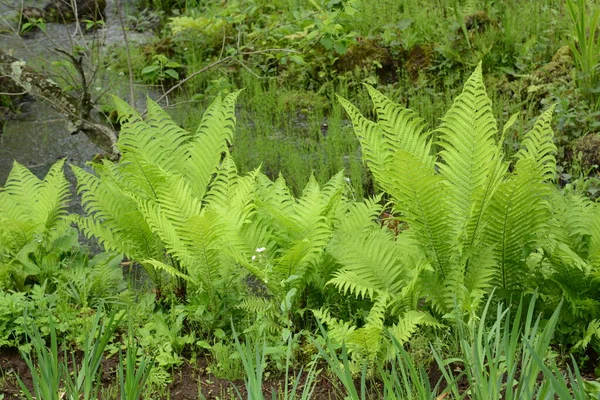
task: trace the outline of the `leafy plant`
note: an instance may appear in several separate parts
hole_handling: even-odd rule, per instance
[[[141,73],[143,77],[155,82],[159,82],[169,78],[179,80],[180,76],[177,70],[183,66],[180,63],[170,60],[164,55],[160,54],[153,55],[153,62],[142,69]]]
[[[113,313],[106,322],[103,318],[107,315],[99,310],[95,315],[90,329],[85,336],[82,361],[79,365],[73,354],[69,363],[66,346],[64,359],[59,360],[59,346],[56,329],[52,318],[48,319],[50,330],[50,347],[46,347],[46,343],[35,323],[31,329],[26,328],[26,332],[32,343],[35,356],[34,359],[29,352],[24,351],[20,352],[32,375],[34,393],[32,394],[19,377],[19,384],[27,399],[59,400],[65,396],[70,399],[93,399],[97,398],[100,382],[101,363],[106,346],[112,338],[121,318],[116,319]],[[73,368],[72,375],[69,366]]]
[[[121,400],[137,400],[141,399],[145,386],[147,380],[151,372],[153,365],[152,359],[143,355],[138,364],[138,357],[137,357],[139,346],[136,344],[132,325],[130,325],[126,342],[126,352],[124,360],[121,350],[119,353],[119,359],[118,378],[120,386],[120,396]]]
[[[598,82],[598,68],[600,64],[600,42],[597,37],[598,24],[600,17],[600,7],[589,2],[590,9],[588,9],[588,3],[584,0],[566,0],[568,14],[571,22],[571,39],[568,44],[574,56],[576,64],[582,76],[580,77],[581,86],[586,89],[595,89]]]
[[[392,198],[395,210],[409,226],[399,237],[414,240],[431,267],[424,270],[420,277],[424,294],[436,310],[447,313],[457,305],[467,313],[475,310],[487,288],[497,286],[503,297],[527,288],[529,272],[524,261],[540,244],[539,239],[549,223],[548,198],[555,169],[555,148],[549,123],[552,110],[545,112],[526,136],[512,164],[503,158],[502,139],[496,142],[499,132],[483,85],[480,65],[465,84],[463,91],[443,118],[440,126],[434,131],[426,131],[424,121],[413,112],[393,102],[372,88],[367,86],[378,117],[378,123],[367,120],[346,99],[341,101],[351,118],[362,147],[363,159],[371,171],[377,184]],[[440,149],[436,154],[432,154],[434,134]],[[389,275],[386,281],[394,281]]]
[[[242,178],[237,175],[235,166],[228,155],[222,160],[222,154],[227,153],[227,141],[231,141],[235,121],[234,104],[238,92],[228,95],[223,101],[219,98],[208,108],[197,132],[192,134],[178,127],[158,105],[149,101],[148,119],[144,120],[132,109],[124,103],[118,102],[124,124],[119,141],[122,157],[117,165],[107,161],[94,166],[97,176],[73,166],[88,217],[76,217],[77,223],[88,236],[96,236],[106,249],[120,251],[144,267],[156,286],[157,299],[162,300],[169,293],[163,293],[165,280],[173,282],[174,294],[180,301],[187,298],[187,284],[206,293],[209,308],[217,308],[217,292],[222,291],[236,279],[235,264],[236,245],[242,246],[240,233],[248,224],[254,173]]]
[[[31,287],[32,283],[41,282],[55,275],[61,263],[77,245],[77,232],[70,227],[70,221],[66,214],[70,195],[68,182],[63,175],[64,160],[60,160],[52,166],[44,180],[40,180],[21,164],[15,162],[4,187],[0,188],[0,288],[7,290],[12,289],[24,291]]]

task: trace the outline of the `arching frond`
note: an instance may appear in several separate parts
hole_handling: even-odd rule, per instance
[[[496,151],[495,136],[498,130],[492,113],[491,102],[486,93],[482,78],[481,63],[467,81],[462,92],[455,100],[453,104],[442,119],[442,124],[435,130],[440,134],[439,143],[442,148],[440,155],[444,162],[437,163],[441,173],[453,186],[453,198],[452,205],[459,216],[456,227],[460,232],[466,225],[472,214],[475,201],[481,192],[493,171],[492,167],[496,165],[495,159]]]
[[[392,154],[399,150],[405,151],[413,155],[425,165],[433,168],[435,160],[431,153],[432,142],[430,138],[431,132],[425,132],[425,122],[417,113],[394,102],[376,90],[372,86],[364,84],[368,90],[370,96],[374,104],[377,115],[377,123],[384,133],[384,138],[388,148]]]
[[[540,231],[546,224],[548,220],[547,197],[548,189],[540,179],[534,164],[530,163],[522,166],[519,171],[507,179],[495,193],[487,213],[487,222],[484,241],[489,247],[494,249],[498,266],[493,283],[508,291],[525,284],[527,276],[524,268],[525,256],[535,243]]]
[[[555,156],[557,149],[553,141],[554,135],[551,127],[551,123],[554,107],[551,107],[541,115],[537,120],[533,128],[526,135],[522,143],[519,151],[515,156],[517,163],[517,168],[525,160],[529,160],[533,162],[535,166],[539,171],[544,180],[552,181],[556,175],[556,161]]]

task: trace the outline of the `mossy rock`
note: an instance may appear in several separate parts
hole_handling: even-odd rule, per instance
[[[432,45],[423,45],[417,44],[411,48],[408,52],[406,56],[405,67],[410,77],[415,81],[419,76],[420,72],[428,69],[431,65],[433,61],[434,57],[434,50]]]
[[[0,93],[6,93],[10,95],[0,95],[0,107],[3,110],[0,114],[0,120],[5,119],[8,115],[12,115],[17,109],[19,103],[20,103],[24,100],[25,96],[23,88],[16,84],[15,81],[10,78],[6,77],[0,77]]]
[[[548,96],[553,87],[568,87],[574,84],[572,76],[573,74],[574,61],[569,46],[563,46],[556,52],[551,61],[534,71],[527,79],[525,86],[528,96],[538,102]]]
[[[575,147],[575,152],[578,156],[581,152],[581,169],[586,172],[590,170],[595,166],[600,166],[600,134],[596,133],[592,133],[585,136],[577,140]],[[598,171],[596,168],[596,175]]]
[[[396,64],[393,59],[392,55],[388,49],[379,45],[373,40],[361,40],[355,44],[351,45],[346,52],[337,59],[334,63],[334,68],[339,72],[351,72],[358,70],[368,73],[375,73],[383,81],[388,82],[396,80]]]
[[[104,19],[104,11],[106,7],[106,0],[76,0],[76,14],[73,6],[70,1],[64,0],[51,0],[44,6],[44,13],[45,19],[51,22],[64,23],[68,23],[73,22],[78,19],[80,21],[87,20],[98,21]]]
[[[464,25],[469,33],[482,33],[491,27],[498,27],[498,22],[490,17],[485,11],[478,11],[472,14],[471,14],[464,17]],[[459,34],[462,34],[462,26],[460,30]]]

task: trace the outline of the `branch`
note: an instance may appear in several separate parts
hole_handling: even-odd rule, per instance
[[[69,123],[69,130],[73,133],[81,131],[95,144],[114,157],[118,157],[119,152],[116,146],[117,137],[114,131],[98,122],[91,119],[85,115],[90,113],[80,109],[81,101],[65,92],[56,84],[45,76],[38,73],[22,61],[0,49],[0,75],[8,76],[32,96],[45,101],[53,108],[67,119]]]

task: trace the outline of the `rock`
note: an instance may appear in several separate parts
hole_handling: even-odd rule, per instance
[[[45,14],[43,10],[37,7],[23,7],[21,11],[21,15],[25,20],[36,19],[44,18]]]
[[[104,11],[106,7],[106,0],[51,0],[44,6],[44,14],[46,19],[52,22],[67,23],[75,21],[77,18],[79,21],[86,20],[98,21],[105,19]]]
[[[572,73],[574,62],[569,46],[562,46],[555,54],[550,62],[537,69],[527,77],[525,84],[527,94],[537,102],[548,96],[552,88],[558,86],[569,87],[573,84]]]
[[[380,46],[373,40],[362,40],[350,46],[344,54],[340,55],[334,64],[334,68],[340,72],[350,72],[358,69],[362,71],[371,72],[375,72],[379,78],[386,82],[394,81],[396,77],[396,65],[390,52],[387,48]]]
[[[430,67],[433,60],[434,51],[433,50],[433,46],[429,45],[421,45],[417,44],[410,49],[406,58],[405,66],[410,76],[415,81],[419,76],[420,71],[425,70]]]
[[[580,138],[575,145],[575,151],[576,155],[581,153],[581,170],[586,173],[596,165],[595,176],[598,172],[598,168],[600,168],[600,134],[596,133],[592,133]]]
[[[464,24],[466,28],[469,32],[473,32],[482,33],[486,31],[490,26],[496,26],[497,22],[488,16],[488,14],[484,11],[478,11],[470,15],[464,16]],[[459,34],[462,33],[462,26],[460,30]]]

